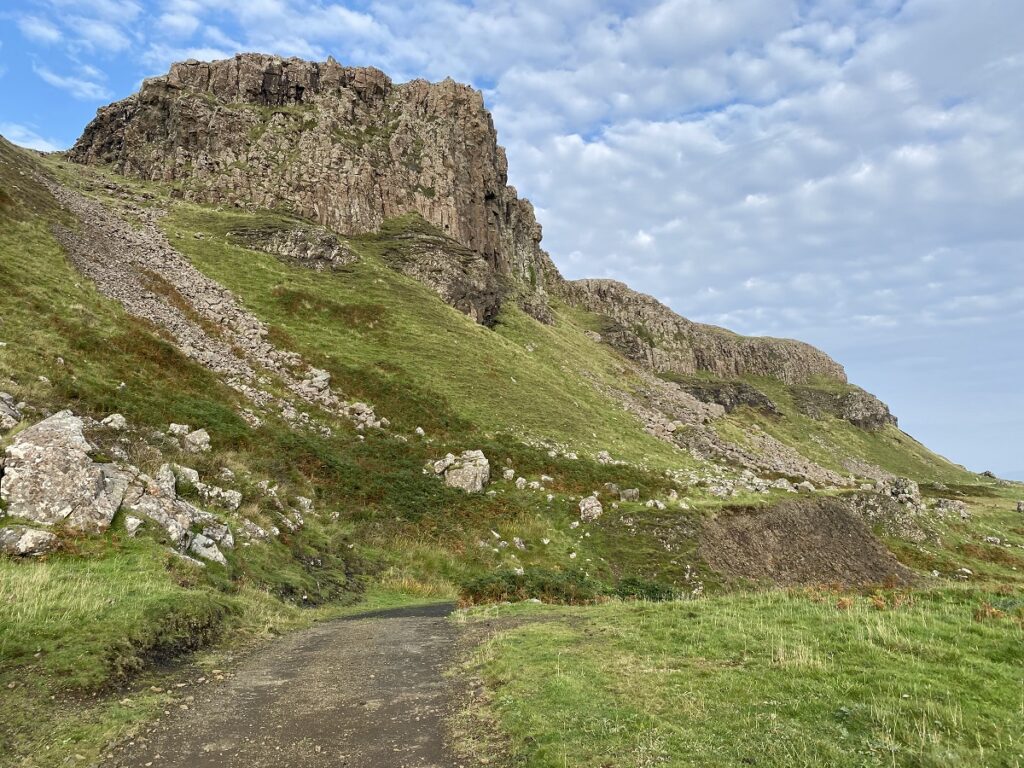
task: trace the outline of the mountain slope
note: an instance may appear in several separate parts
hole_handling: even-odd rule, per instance
[[[100,113],[70,154],[42,156],[0,143],[0,393],[0,444],[5,456],[0,498],[8,499],[33,425],[67,409],[82,421],[78,469],[108,479],[121,500],[98,534],[11,513],[0,502],[0,528],[48,538],[54,548],[36,559],[0,559],[0,612],[1,687],[13,683],[18,706],[0,708],[0,747],[12,754],[36,753],[57,733],[87,751],[134,718],[105,698],[92,728],[79,729],[61,701],[132,680],[147,663],[227,635],[252,635],[309,622],[307,607],[354,599],[370,583],[409,593],[480,601],[539,596],[552,601],[716,593],[767,571],[738,522],[760,514],[769,531],[798,487],[809,531],[779,528],[780,561],[791,562],[840,514],[847,556],[871,548],[873,580],[912,569],[953,581],[964,567],[983,580],[1016,580],[1017,556],[981,535],[1013,536],[1013,522],[1001,505],[1012,491],[953,466],[900,432],[884,405],[846,382],[840,365],[800,342],[754,339],[695,324],[620,285],[564,282],[541,249],[532,212],[505,183],[504,160],[478,93],[452,83],[394,85],[377,72],[247,55],[225,62],[184,64]],[[447,482],[448,469],[476,449],[489,460],[489,481],[472,493]],[[715,569],[701,552],[711,530],[754,562]],[[984,527],[957,513],[965,499],[984,517]],[[82,601],[54,586],[58,580],[81,584]],[[409,162],[413,144],[425,162]]]

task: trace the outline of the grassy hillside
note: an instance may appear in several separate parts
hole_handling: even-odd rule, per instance
[[[33,561],[0,560],[0,764],[52,765],[72,754],[96,755],[105,740],[160,711],[164,699],[149,690],[154,663],[211,643],[238,643],[309,623],[359,599],[370,584],[380,600],[464,598],[480,601],[534,597],[583,601],[712,593],[732,587],[700,561],[696,538],[703,517],[730,503],[771,503],[785,494],[724,499],[665,474],[703,468],[691,455],[653,437],[601,389],[643,386],[614,351],[587,338],[588,318],[561,306],[549,327],[510,307],[491,331],[444,304],[430,289],[384,266],[382,251],[404,247],[402,234],[420,222],[394,219],[378,234],[347,240],[361,260],[337,272],[315,272],[239,245],[230,232],[296,224],[277,214],[218,210],[178,201],[169,189],[26,153],[0,140],[0,388],[34,407],[25,424],[63,407],[97,419],[120,411],[140,435],[178,422],[208,429],[214,450],[205,456],[139,453],[139,467],[151,473],[162,460],[189,464],[207,478],[226,466],[235,472],[245,499],[239,515],[265,520],[274,510],[257,485],[264,478],[280,485],[282,495],[313,497],[317,511],[301,530],[227,553],[228,565],[194,568],[170,553],[158,534],[128,538],[119,517],[104,536],[72,539],[61,553]],[[173,245],[269,325],[272,342],[327,370],[346,399],[367,401],[392,422],[390,430],[359,435],[348,421],[329,419],[331,436],[299,431],[273,416],[254,429],[239,416],[240,396],[207,370],[189,360],[156,328],[131,317],[75,272],[53,235],[53,226],[76,227],[36,178],[45,172],[115,208],[124,205],[123,188],[140,204],[168,208],[161,225]],[[779,405],[781,417],[742,407],[717,424],[722,433],[739,440],[753,423],[823,465],[840,470],[849,456],[968,494],[979,493],[978,480],[945,462],[893,428],[869,434],[837,419],[815,420],[800,413],[785,386],[753,381]],[[941,541],[918,545],[890,541],[900,558],[924,572],[969,566],[986,580],[1014,582],[1024,570],[1014,551],[984,542],[983,535],[1021,535],[1000,491],[975,501],[984,524],[950,522]],[[427,460],[477,447],[492,461],[492,494],[467,495],[422,472]],[[640,490],[640,501],[623,503],[593,524],[579,529],[578,499],[609,483]],[[731,598],[720,607],[731,631],[760,607],[782,605]],[[635,609],[616,606],[585,620],[616,626]],[[667,499],[673,489],[681,493],[691,508],[648,509],[646,499]],[[542,489],[520,489],[500,476],[504,467],[533,482],[548,476]],[[539,662],[520,683],[550,671],[539,639]],[[595,460],[601,450],[625,463],[606,465]],[[764,622],[792,622],[788,607]],[[496,652],[489,665],[520,663]],[[617,702],[606,705],[613,732]]]

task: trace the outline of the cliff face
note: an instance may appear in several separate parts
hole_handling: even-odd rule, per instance
[[[541,232],[531,205],[507,184],[507,161],[479,91],[449,80],[434,84],[419,80],[397,85],[378,69],[343,67],[332,59],[322,63],[242,53],[228,61],[175,63],[167,75],[147,80],[137,94],[101,109],[68,155],[76,162],[110,164],[121,174],[173,184],[184,198],[201,202],[290,211],[348,236],[388,230],[393,245],[385,255],[389,264],[431,286],[443,299],[483,324],[492,324],[505,301],[514,300],[539,321],[551,322],[549,297],[553,294],[607,318],[602,338],[630,358],[657,372],[692,373],[705,370],[725,379],[747,374],[775,377],[791,384],[820,377],[846,381],[842,367],[812,346],[793,341],[741,337],[724,330],[687,321],[653,299],[612,281],[586,280],[566,284],[540,245]]]
[[[285,209],[348,235],[377,231],[387,219],[416,212],[440,232],[480,256],[502,279],[498,300],[513,298],[538,319],[550,320],[546,289],[558,273],[539,245],[542,234],[531,205],[507,185],[507,160],[479,91],[449,80],[434,84],[419,80],[397,85],[377,69],[343,67],[332,59],[322,63],[244,53],[231,59],[208,63],[192,61],[175,64],[166,76],[146,80],[138,94],[101,109],[69,154],[72,161],[109,163],[121,174],[176,184],[186,199],[209,203]],[[470,314],[485,320],[496,314],[493,294]]]
[[[846,382],[846,375],[842,366],[812,346],[793,340],[740,336],[724,329],[692,322],[680,316],[652,297],[635,291],[622,283],[611,280],[586,279],[566,283],[561,290],[569,301],[579,307],[604,316],[606,323],[601,338],[626,356],[659,372],[669,372],[686,375],[704,371],[726,379],[746,375],[769,376],[790,384],[806,383],[820,377]]]

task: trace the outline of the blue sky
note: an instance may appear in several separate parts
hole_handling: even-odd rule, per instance
[[[379,67],[397,79],[454,77],[482,88],[509,156],[511,181],[536,204],[549,250],[567,277],[616,277],[665,301],[686,316],[748,333],[790,336],[814,342],[846,365],[852,379],[888,401],[908,432],[958,462],[1024,479],[1024,36],[1024,3],[1001,0],[646,0],[619,3],[582,0],[351,2],[288,0],[25,0],[0,5],[0,133],[19,143],[49,149],[69,146],[99,106],[134,91],[143,77],[163,73],[174,59],[223,57],[245,49]]]

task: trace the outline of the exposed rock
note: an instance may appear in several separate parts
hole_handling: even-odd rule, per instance
[[[592,495],[584,498],[579,502],[580,517],[583,522],[590,522],[596,520],[603,514],[603,508],[601,502],[597,497]]]
[[[21,412],[17,406],[15,399],[8,393],[4,392],[0,392],[0,432],[8,431],[15,428],[21,421],[23,417]]]
[[[889,480],[881,481],[875,487],[878,492],[891,497],[898,503],[918,508],[924,508],[918,484],[909,478],[901,477],[895,477]]]
[[[481,492],[490,479],[490,473],[489,462],[482,452],[478,450],[470,450],[462,453],[456,462],[445,472],[445,481],[448,486],[460,488],[469,493]]]
[[[137,533],[139,529],[143,526],[144,522],[141,518],[130,515],[127,515],[124,522],[126,532],[129,537],[134,537]]]
[[[38,556],[54,551],[59,544],[57,536],[51,532],[39,530],[19,525],[0,528],[0,554],[10,556]]]
[[[1020,513],[1024,514],[1024,501],[1017,501],[1016,506],[1016,510],[1019,514]]]
[[[126,429],[128,425],[127,421],[124,416],[118,413],[114,413],[103,419],[101,423],[106,426],[114,430],[120,431]]]
[[[935,509],[940,515],[951,514],[965,520],[970,518],[970,512],[966,503],[959,500],[941,498],[936,500],[935,505]]]
[[[185,450],[194,453],[209,452],[211,447],[209,435],[205,429],[198,429],[187,434],[183,439],[183,446]]]
[[[515,481],[515,487],[519,490],[525,490],[527,486],[527,480],[523,477],[518,477]]]
[[[640,495],[639,489],[635,488],[631,488],[629,489],[622,489],[620,492],[620,501],[639,501]]]
[[[212,203],[286,209],[347,235],[377,231],[389,219],[414,213],[489,265],[513,298],[535,317],[550,318],[546,293],[559,278],[549,258],[539,247],[541,233],[531,206],[507,184],[507,162],[480,92],[448,80],[434,84],[419,80],[397,85],[377,69],[343,67],[332,59],[321,63],[242,53],[235,58],[207,63],[192,61],[174,64],[166,76],[145,80],[139,93],[100,110],[69,155],[77,162],[109,163],[126,175],[175,183],[187,199]],[[495,312],[489,308],[477,314],[484,321]]]
[[[601,333],[603,340],[629,358],[659,372],[670,372],[686,376],[703,370],[725,379],[754,375],[769,376],[791,384],[806,382],[820,376],[846,382],[845,370],[825,354],[803,342],[759,337],[743,337],[721,328],[698,324],[681,317],[652,297],[639,293],[616,281],[589,279],[565,283],[563,290],[568,300],[577,306],[606,317],[607,327]]]
[[[6,450],[6,461],[0,487],[0,496],[6,505],[7,514],[47,526],[62,523],[72,530],[94,533],[106,531],[122,500],[124,488],[114,467],[93,461],[88,454],[94,449],[84,436],[82,420],[68,411],[62,411],[22,431]]]
[[[460,488],[471,493],[481,492],[490,479],[490,464],[481,450],[467,450],[457,457],[452,454],[447,454],[443,459],[429,463],[428,468],[435,474],[444,476],[445,482],[448,486]]]
[[[747,406],[776,416],[779,412],[776,404],[766,395],[747,382],[738,380],[712,380],[680,377],[669,379],[683,390],[705,403],[714,403],[722,406],[728,414],[742,406]]]
[[[868,430],[877,430],[889,425],[896,426],[898,422],[884,403],[869,393],[857,387],[849,386],[841,391],[811,386],[797,386],[792,388],[795,403],[800,410],[815,419],[822,419],[830,416],[848,421],[858,427]]]
[[[358,254],[335,234],[322,227],[297,225],[293,228],[267,229],[252,229],[229,232],[230,237],[249,248],[262,251],[279,257],[284,260],[295,263],[320,271],[327,269],[336,270],[354,263],[359,260]]]
[[[189,545],[188,551],[201,558],[215,562],[224,565],[228,564],[226,559],[218,547],[215,541],[203,534],[197,534],[193,536]]]
[[[182,424],[170,423],[167,434],[178,437],[184,437],[189,434],[192,430],[190,426],[186,424]]]
[[[509,291],[508,281],[500,275],[484,257],[445,235],[417,216],[408,216],[397,222],[389,222],[386,226],[386,244],[381,255],[389,266],[429,286],[448,304],[468,315],[481,325],[492,326],[496,320],[502,304]]]
[[[514,480],[515,476],[515,470],[511,468],[507,468],[503,470],[502,476],[504,480],[509,481]]]

